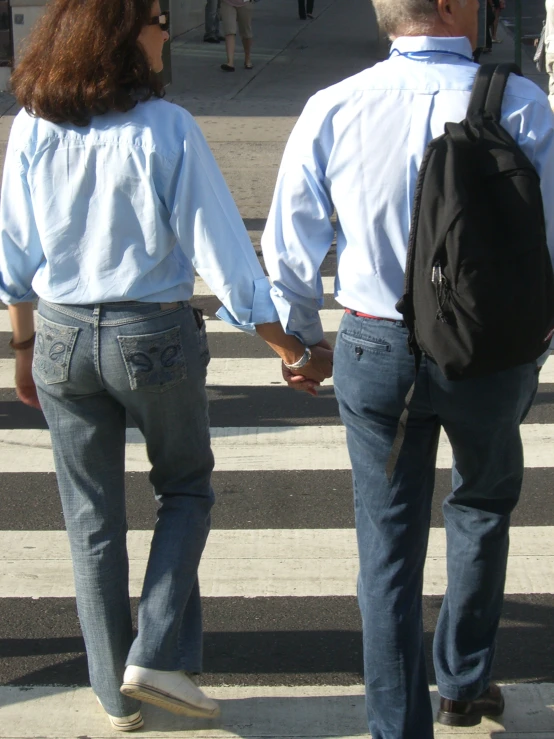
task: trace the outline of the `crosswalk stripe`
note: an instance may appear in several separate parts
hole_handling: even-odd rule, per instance
[[[355,596],[358,561],[355,532],[351,529],[276,530],[215,530],[210,534],[200,567],[203,597],[278,597]],[[0,598],[75,597],[67,534],[63,531],[0,531]],[[505,594],[554,594],[554,527],[540,527],[515,527],[511,529],[511,543]],[[431,528],[424,582],[424,596],[443,595],[446,588],[446,536],[445,529]],[[133,598],[140,595],[152,532],[140,530],[128,532],[128,547],[130,563],[130,593]]]
[[[362,684],[355,685],[281,686],[226,686],[205,688],[210,696],[221,702],[222,718],[217,723],[184,718],[144,704],[142,710],[146,724],[139,736],[155,739],[163,735],[178,739],[189,739],[194,736],[209,739],[234,739],[238,736],[247,739],[262,737],[290,737],[356,739],[367,735],[367,721]],[[106,716],[99,707],[91,689],[59,686],[0,687],[0,739],[53,736],[59,739],[72,739],[77,736],[86,736],[95,739],[113,735],[108,729]],[[473,739],[477,737],[504,736],[508,739],[538,739],[539,735],[545,739],[552,738],[552,711],[554,707],[554,684],[510,684],[502,686],[506,701],[506,715],[496,719],[484,718],[479,726],[465,731],[434,724],[435,736]],[[436,686],[430,686],[433,713],[437,711],[439,698]]]
[[[213,296],[214,294],[212,291],[202,278],[196,277],[194,288],[194,295],[191,302],[194,302],[194,297],[200,297]],[[322,277],[323,290],[325,295],[334,295],[334,287],[335,277]]]
[[[341,426],[235,427],[212,428],[211,433],[217,471],[284,470],[333,470],[346,469],[350,467],[345,441],[345,429]],[[40,429],[0,429],[0,468],[5,472],[54,472],[49,430]],[[554,466],[553,454],[554,424],[525,424],[521,430],[525,454],[525,467],[530,468],[549,468]],[[142,435],[138,429],[127,429],[126,468],[128,472],[146,471],[150,470]],[[451,467],[451,449],[446,437],[442,432],[437,457],[437,469],[447,469]]]
[[[323,327],[325,332],[336,332],[339,326],[343,315],[343,311],[335,309],[325,309],[320,311],[320,315]],[[206,326],[209,334],[217,334],[235,332],[240,330],[218,318],[206,316]],[[7,311],[0,311],[0,332],[11,332],[11,325],[9,319],[9,315]],[[36,321],[37,311],[34,311],[35,323]]]
[[[252,387],[286,386],[281,373],[281,366],[276,356],[275,358],[212,358],[208,367],[207,386]],[[0,389],[14,389],[15,359],[0,359]],[[539,376],[539,384],[554,383],[554,356],[548,358]],[[333,384],[332,378],[324,381],[321,385],[328,386]]]
[[[281,372],[281,365],[276,355],[275,358],[212,358],[208,367],[207,386],[257,387],[274,386],[280,385],[286,387]],[[0,359],[0,389],[13,389],[15,385],[15,359]],[[332,385],[332,379],[324,381],[323,385]]]

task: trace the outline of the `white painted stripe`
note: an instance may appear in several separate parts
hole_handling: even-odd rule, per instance
[[[277,357],[273,358],[212,358],[208,367],[207,386],[244,386],[256,387],[279,386],[286,387],[281,372],[281,364]],[[13,389],[15,385],[15,359],[0,359],[0,389]],[[332,378],[321,383],[326,386],[333,384]]]
[[[355,596],[358,565],[355,532],[349,529],[307,530],[215,530],[210,533],[200,568],[203,597],[278,597]],[[0,531],[0,597],[75,597],[68,542],[64,531]],[[511,531],[511,544],[506,586],[506,594],[554,594],[554,527],[514,527]],[[424,595],[443,595],[446,588],[446,542],[444,529],[431,529],[424,581]],[[128,548],[130,561],[130,591],[133,598],[140,595],[152,535],[151,531],[131,531],[128,535]]]
[[[336,332],[343,315],[343,310],[337,309],[327,309],[320,311],[321,321],[325,332]],[[206,316],[206,324],[208,332],[211,334],[238,332],[239,330],[227,323],[214,317],[212,318]],[[0,332],[11,332],[11,328],[10,324],[8,311],[0,310]],[[35,313],[35,322],[36,320],[36,310]]]
[[[326,470],[350,468],[345,439],[345,432],[343,426],[308,426],[284,427],[228,427],[211,429],[212,443],[216,461],[216,470],[225,471],[284,470]],[[49,430],[31,429],[2,429],[0,433],[0,469],[4,472],[54,472]],[[521,427],[525,453],[525,466],[529,468],[548,468],[554,466],[554,424],[526,424]],[[136,429],[127,429],[126,471],[150,471],[141,433]],[[437,469],[447,469],[451,467],[451,446],[442,432],[437,457]]]
[[[281,366],[277,357],[273,358],[212,358],[208,368],[207,385],[212,386],[251,387],[286,386],[281,373]],[[0,389],[14,389],[15,359],[0,359]],[[547,361],[539,376],[539,383],[554,383],[554,355],[547,360]],[[333,386],[333,379],[331,378],[321,383],[325,386]]]
[[[213,293],[209,287],[202,278],[196,277],[194,288],[194,297],[204,297],[213,295]],[[324,294],[334,296],[334,285],[335,277],[323,277],[322,279]]]
[[[233,739],[237,737],[275,739],[286,737],[357,739],[368,736],[363,685],[339,686],[322,686],[268,687],[264,686],[206,687],[205,691],[211,697],[221,702],[221,719],[216,722],[187,719],[144,704],[141,709],[146,723],[139,736],[158,739],[162,736],[177,739]],[[32,739],[39,737],[70,739],[81,736],[97,739],[115,736],[91,689],[56,686],[34,687],[0,687],[0,739]],[[453,729],[435,723],[434,731],[437,737],[455,737],[459,739],[488,739],[492,736],[521,739],[553,739],[554,684],[515,684],[502,686],[506,701],[506,710],[503,716],[495,720],[484,718],[481,724],[470,729]],[[435,714],[439,699],[436,687],[431,685],[431,698]]]

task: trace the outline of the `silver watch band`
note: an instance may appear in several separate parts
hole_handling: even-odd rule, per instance
[[[309,347],[305,347],[304,353],[300,359],[296,362],[292,364],[288,364],[284,362],[282,363],[289,369],[295,370],[303,367],[310,361],[311,357],[311,351]]]

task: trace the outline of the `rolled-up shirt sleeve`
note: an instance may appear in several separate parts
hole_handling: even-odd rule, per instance
[[[277,322],[278,316],[270,296],[270,285],[259,262],[235,203],[213,156],[199,128],[192,120],[186,133],[183,148],[176,160],[171,163],[172,171],[168,179],[165,200],[171,214],[170,223],[180,247],[198,272],[223,304],[217,313],[218,317],[239,329],[254,333],[256,324]]]
[[[44,259],[44,255],[34,216],[31,195],[28,184],[26,171],[27,163],[25,158],[14,142],[15,132],[9,139],[4,166],[0,207],[0,300],[7,305],[30,301],[36,298],[32,285],[37,270]]]
[[[292,132],[283,155],[269,217],[262,239],[262,247],[266,268],[273,283],[271,294],[284,330],[295,335],[307,345],[315,344],[323,338],[323,330],[319,314],[323,304],[324,293],[320,271],[321,265],[333,241],[334,229],[331,219],[334,209],[325,175],[331,133],[325,134],[325,125],[317,126],[317,95],[308,103]]]

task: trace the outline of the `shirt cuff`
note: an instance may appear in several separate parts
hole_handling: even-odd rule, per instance
[[[223,305],[216,313],[217,317],[234,327],[254,335],[256,334],[256,324],[275,323],[279,320],[279,317],[270,295],[271,286],[266,277],[254,280],[254,292],[249,320],[242,321],[234,316]],[[238,311],[237,314],[240,317],[243,311]]]
[[[296,336],[304,345],[311,346],[320,342],[324,337],[323,329],[318,311],[297,306],[293,306],[281,295],[274,290],[272,293],[272,299],[277,311],[282,326],[286,333]]]
[[[31,289],[24,295],[20,297],[19,296],[15,296],[7,292],[3,289],[0,289],[0,301],[6,305],[15,305],[21,303],[28,302],[32,302],[36,301],[38,297],[33,289]]]

